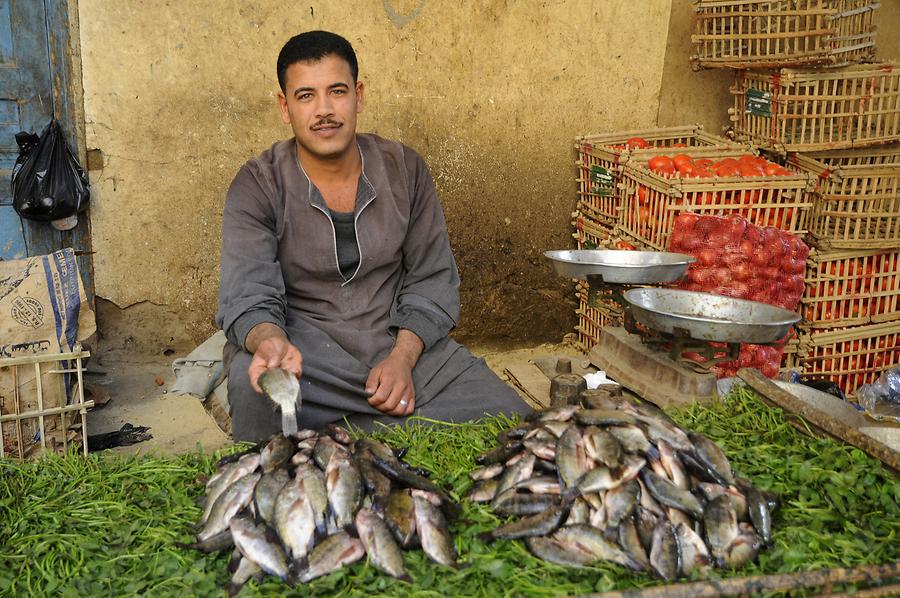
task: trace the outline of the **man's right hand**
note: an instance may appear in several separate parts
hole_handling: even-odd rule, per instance
[[[249,333],[245,342],[246,348],[254,352],[248,369],[248,373],[251,386],[258,393],[262,394],[263,392],[258,383],[259,376],[268,369],[278,367],[292,373],[300,378],[302,371],[302,356],[299,350],[289,342],[285,333],[281,328],[269,323],[263,323],[254,327]]]

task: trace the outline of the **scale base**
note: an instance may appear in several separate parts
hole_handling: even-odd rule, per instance
[[[591,349],[589,357],[592,364],[605,371],[607,375],[638,395],[662,408],[687,405],[697,402],[707,403],[718,399],[715,374],[696,372],[674,361],[667,355],[644,344],[640,336],[627,332],[623,327],[608,327],[602,330],[598,344]]]

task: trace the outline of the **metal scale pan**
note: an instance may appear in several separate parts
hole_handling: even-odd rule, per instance
[[[554,250],[543,253],[551,260],[557,273],[562,276],[582,279],[600,277],[603,283],[612,284],[657,284],[675,282],[683,276],[695,258],[686,254],[649,251],[610,250]]]
[[[763,303],[698,292],[659,288],[637,288],[624,292],[624,299],[636,321],[655,331],[670,334],[686,332],[692,339],[719,342],[764,344],[774,342],[783,338],[794,324],[801,319],[797,313]]]

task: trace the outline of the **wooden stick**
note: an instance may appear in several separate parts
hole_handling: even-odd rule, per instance
[[[89,408],[94,407],[94,402],[92,401],[86,401],[81,404],[76,404],[52,408],[45,410],[32,411],[18,414],[9,414],[0,416],[0,422],[11,421],[40,417],[42,415],[47,416],[78,411],[85,412]]]
[[[852,594],[853,598],[877,598],[893,596],[900,596],[900,584],[892,584],[892,585],[866,589],[857,591]],[[817,598],[843,598],[849,595],[845,592],[840,592],[836,593],[822,594]]]
[[[865,565],[854,568],[844,568],[822,569],[785,574],[762,575],[687,583],[583,595],[583,598],[708,598],[751,594],[765,592],[818,587],[834,583],[877,582],[900,576],[900,560],[883,565]]]
[[[759,394],[769,399],[788,412],[799,415],[816,427],[833,436],[852,445],[877,458],[896,471],[900,471],[900,454],[878,440],[864,434],[836,419],[832,418],[813,408],[791,394],[777,386],[755,369],[743,368],[738,371],[738,376]]]
[[[41,447],[46,449],[46,442],[44,424],[43,393],[40,366],[40,362],[35,362],[34,365],[35,370],[37,398],[38,404],[38,421],[41,440]]]

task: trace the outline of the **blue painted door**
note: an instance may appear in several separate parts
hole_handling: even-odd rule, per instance
[[[81,213],[77,227],[69,231],[57,231],[50,224],[19,219],[12,206],[11,173],[18,151],[14,135],[20,131],[39,133],[55,114],[67,134],[70,146],[77,155],[81,146],[76,138],[73,71],[69,41],[68,0],[0,0],[0,258],[5,260],[44,254],[66,247],[73,247],[79,257],[79,268],[92,303],[92,274],[90,260],[90,239],[88,213]]]

